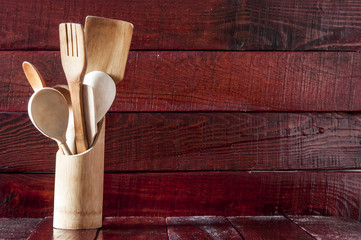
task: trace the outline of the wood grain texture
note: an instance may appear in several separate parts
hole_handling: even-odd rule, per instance
[[[225,217],[203,216],[192,216],[190,217],[173,217],[167,218],[169,238],[166,229],[165,219],[160,217],[106,217],[103,222],[103,228],[99,230],[65,230],[53,229],[52,224],[52,217],[47,217],[43,219],[19,218],[0,218],[0,235],[1,239],[28,239],[32,240],[53,239],[82,240],[105,239],[204,239],[254,239],[326,239],[359,239],[359,235],[361,224],[355,220],[337,217],[311,216],[287,216],[300,225],[298,226],[282,216],[227,217],[242,235],[242,238],[235,231]],[[35,228],[35,229],[30,236],[30,231]]]
[[[43,220],[36,229],[32,233],[29,237],[28,239],[31,240],[92,240],[96,239],[97,234],[98,230],[97,229],[89,230],[72,230],[54,229],[53,226],[53,218],[51,217],[45,217]]]
[[[41,219],[39,218],[0,218],[0,239],[9,240],[16,240],[27,239],[28,237],[41,221]]]
[[[282,214],[305,215],[313,214],[342,216],[360,220],[361,186],[361,173],[357,171],[332,172],[324,171],[291,171],[289,172],[230,172],[158,173],[133,173],[105,174],[103,216],[182,216],[203,215],[230,216],[265,215],[278,215]],[[0,216],[5,217],[43,217],[53,214],[53,198],[54,174],[1,174],[0,197],[1,201]]]
[[[257,170],[326,169],[359,168],[361,163],[359,150],[360,146],[358,129],[361,129],[360,114],[332,113],[218,113],[173,113],[109,114],[106,137],[106,170],[111,171],[162,171],[227,170]]]
[[[128,56],[133,32],[133,26],[131,23],[123,21],[100,17],[88,16],[85,23],[85,35],[87,55],[87,64],[86,73],[94,71],[101,71],[107,73],[113,80],[115,84],[123,80]]]
[[[316,239],[323,239],[328,240],[335,239],[339,239],[356,240],[360,239],[361,223],[352,219],[346,218],[342,218],[319,216],[289,216],[290,219]]]
[[[165,219],[161,217],[105,217],[103,223],[103,228],[99,231],[97,239],[112,240],[132,239],[136,240],[140,239],[155,240],[168,240],[167,230],[166,223]]]
[[[242,238],[225,217],[205,216],[193,216],[189,217],[170,217],[166,218],[169,240],[176,240],[185,239],[194,240],[217,239],[242,240]]]
[[[2,37],[0,43],[1,49],[57,49],[59,45],[57,33],[57,28],[60,22],[77,22],[83,24],[87,15],[94,15],[128,21],[134,23],[135,29],[131,49],[146,49],[225,50],[360,50],[360,21],[358,14],[361,4],[352,0],[315,2],[311,0],[301,1],[266,0],[250,1],[230,1],[214,0],[192,1],[154,0],[148,1],[110,0],[105,4],[99,0],[91,0],[84,2],[64,0],[54,2],[34,1],[22,1],[12,2],[3,0],[0,4],[1,13],[0,18],[5,20],[1,23],[0,33]]]
[[[283,216],[254,216],[250,217],[248,216],[246,217],[230,217],[228,218],[232,224],[243,237],[244,240],[260,240],[264,239],[271,240],[285,239],[296,240],[313,240],[314,238],[309,235],[300,228],[295,224]]]
[[[132,112],[145,111],[354,111],[361,110],[361,97],[357,93],[361,91],[361,53],[357,52],[227,52],[165,51],[161,52],[151,51],[144,52],[130,52],[124,80],[117,85],[117,95],[110,111]],[[10,52],[6,51],[0,53],[0,84],[2,93],[0,97],[0,111],[26,111],[26,104],[32,91],[21,68],[21,64],[25,60],[32,62],[43,76],[48,86],[66,83],[58,52]]]
[[[105,141],[105,171],[109,172],[140,171],[191,171],[214,170],[242,170],[339,169],[357,169],[361,167],[360,136],[361,122],[359,113],[249,113],[233,112],[229,113],[215,112],[203,112],[199,113],[111,113],[107,115]],[[57,149],[56,143],[40,134],[31,123],[26,113],[0,113],[0,172],[53,172],[55,167],[55,156]]]

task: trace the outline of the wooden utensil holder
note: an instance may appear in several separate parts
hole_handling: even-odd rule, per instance
[[[55,188],[54,193],[54,208],[53,227],[61,229],[94,229],[102,227],[103,186],[104,172],[104,154],[105,132],[105,118],[99,124],[100,131],[92,147],[83,153],[75,155],[64,155],[58,150],[56,158]]]

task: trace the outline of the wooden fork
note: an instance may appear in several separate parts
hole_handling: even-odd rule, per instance
[[[86,55],[84,35],[84,31],[81,24],[69,23],[63,23],[59,25],[60,49],[62,66],[66,76],[69,87],[72,104],[74,120],[75,135],[76,149],[78,154],[88,150],[88,144],[86,136],[86,130],[84,122],[82,89],[82,85],[86,67]]]

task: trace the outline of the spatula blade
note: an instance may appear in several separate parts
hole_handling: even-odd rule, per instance
[[[98,70],[106,73],[113,78],[115,85],[123,79],[133,32],[133,26],[131,23],[124,21],[111,19],[92,16],[87,16],[85,24],[85,39],[87,51],[87,58],[88,62],[86,73]]]

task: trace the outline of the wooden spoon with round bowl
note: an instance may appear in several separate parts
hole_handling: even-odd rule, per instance
[[[66,155],[70,155],[71,153],[66,143],[66,138],[65,136],[67,128],[69,115],[68,105],[66,100],[62,94],[57,90],[53,88],[45,87],[35,92],[31,97],[29,101],[28,108],[28,113],[31,120],[35,127],[42,133],[46,136],[56,141],[61,147]]]
[[[69,113],[69,117],[68,126],[66,134],[66,141],[69,148],[72,153],[76,152],[75,151],[75,145],[74,124],[70,95],[68,87],[65,85],[58,85],[54,87],[54,88],[63,94],[68,103]],[[32,64],[30,62],[24,61],[22,65],[23,69],[24,72],[28,81],[35,92],[47,86],[45,82],[44,79],[36,67]],[[64,152],[60,145],[59,146],[60,150],[64,153]]]

